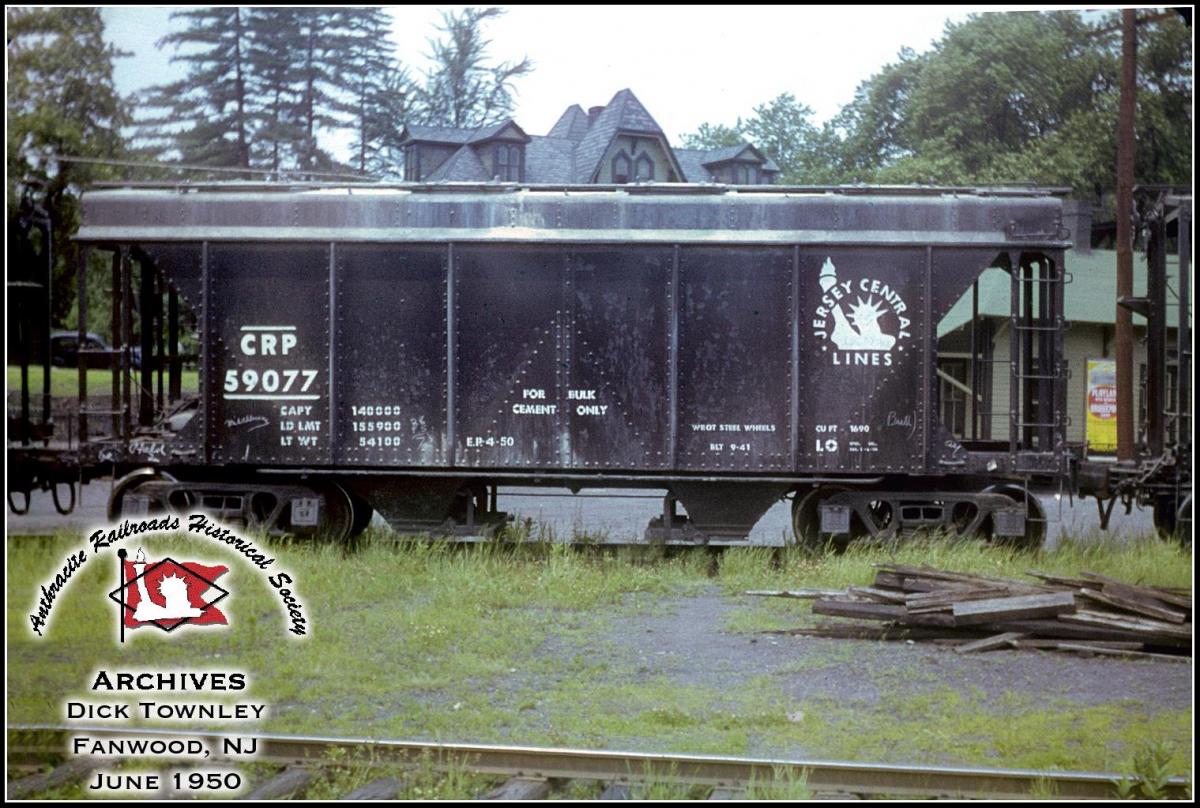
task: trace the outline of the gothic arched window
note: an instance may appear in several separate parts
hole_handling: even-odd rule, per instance
[[[644,152],[636,159],[636,168],[635,181],[653,181],[655,178],[655,168],[654,161]]]
[[[623,184],[630,181],[632,164],[627,154],[622,149],[612,160],[612,182],[615,184]]]

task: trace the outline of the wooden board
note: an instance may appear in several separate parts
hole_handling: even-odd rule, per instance
[[[302,796],[313,778],[313,772],[307,769],[299,767],[291,767],[276,776],[259,785],[251,791],[240,798],[246,800],[268,800]]]
[[[499,787],[487,793],[482,799],[493,800],[543,800],[549,795],[550,789],[548,781],[541,779],[519,778],[511,778]]]
[[[1120,581],[1093,572],[1081,572],[1082,577],[1099,582],[1106,586],[1112,586],[1132,591],[1148,597],[1160,600],[1165,603],[1174,605],[1191,610],[1191,596],[1180,594],[1164,588],[1142,586]]]
[[[894,604],[903,604],[907,601],[904,593],[871,587],[848,586],[846,592],[852,595],[878,602]]]
[[[370,782],[354,790],[339,799],[345,800],[394,800],[404,784],[397,778],[382,778]]]
[[[1025,636],[1017,632],[1006,632],[981,639],[955,647],[954,651],[959,654],[966,654],[998,649],[1006,647],[1012,647],[1015,642],[1021,639]]]
[[[105,761],[86,757],[75,757],[46,773],[36,774],[8,782],[6,790],[7,798],[11,800],[24,799],[36,793],[72,784],[83,780],[93,771],[101,767]]]
[[[1110,648],[1099,645],[1087,643],[1073,643],[1061,642],[1056,644],[1056,650],[1079,653],[1125,657],[1153,659],[1174,662],[1190,662],[1191,658],[1187,656],[1151,653],[1117,648]]]
[[[1178,625],[1161,621],[1120,616],[1090,611],[1080,611],[1074,614],[1063,614],[1058,619],[1066,622],[1090,627],[1114,629],[1159,640],[1165,640],[1173,642],[1190,642],[1192,638],[1191,624]]]
[[[746,596],[761,597],[774,597],[800,599],[834,598],[845,593],[841,590],[817,589],[800,589],[798,590],[752,590],[743,592]]]
[[[1053,592],[1049,593],[970,601],[954,604],[952,614],[956,625],[968,625],[1001,621],[1013,619],[1054,617],[1075,612],[1075,596],[1069,592]]]
[[[1169,609],[1164,606],[1155,606],[1147,604],[1140,599],[1136,600],[1124,597],[1110,591],[1110,587],[1106,585],[1104,591],[1097,591],[1085,588],[1079,593],[1084,597],[1120,610],[1131,612],[1143,616],[1168,622],[1182,624],[1185,620],[1187,615],[1182,612]]]

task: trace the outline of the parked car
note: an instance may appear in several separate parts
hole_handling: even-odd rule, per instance
[[[51,333],[51,364],[57,367],[79,367],[79,344],[77,332],[62,330]],[[93,351],[107,351],[111,348],[100,335],[89,331],[85,338],[85,344],[84,365],[88,368],[110,369],[110,353],[89,353]],[[134,369],[139,369],[141,364],[141,346],[133,346],[131,350],[131,364]]]

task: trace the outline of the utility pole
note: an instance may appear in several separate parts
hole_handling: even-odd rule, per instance
[[[1117,299],[1133,296],[1133,243],[1134,123],[1136,103],[1136,9],[1122,10],[1122,51],[1118,130],[1116,236],[1117,260]],[[1132,311],[1115,303],[1115,344],[1117,403],[1117,460],[1122,461],[1134,459],[1133,339]]]

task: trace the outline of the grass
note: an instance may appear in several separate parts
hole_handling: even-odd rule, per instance
[[[768,548],[746,548],[722,558],[720,581],[730,594],[750,589],[842,588],[849,584],[869,585],[875,574],[874,564],[885,563],[924,565],[956,571],[1003,577],[1025,578],[1024,572],[1031,569],[1063,575],[1075,575],[1084,570],[1112,576],[1128,582],[1162,586],[1191,586],[1191,551],[1176,544],[1148,536],[1121,545],[1098,536],[1063,541],[1053,550],[1024,551],[967,540],[943,541],[934,539],[918,540],[895,547],[854,547],[842,555],[813,555],[788,547],[779,556]]]
[[[75,397],[78,393],[78,368],[51,367],[51,396],[56,397]],[[87,373],[87,383],[89,395],[99,395],[111,392],[112,370],[106,369],[88,368]],[[30,396],[35,397],[41,394],[43,379],[43,367],[39,365],[31,365],[29,369]],[[181,388],[183,392],[195,392],[199,390],[198,371],[183,369],[181,379]],[[21,378],[19,366],[9,365],[7,369],[7,394],[20,391]],[[140,380],[140,371],[134,370],[135,380]],[[164,374],[164,387],[168,379]],[[157,374],[155,374],[155,384],[157,384]]]
[[[1171,749],[1164,768],[1172,774],[1190,774],[1191,736],[1191,711],[1147,713],[1142,702],[1116,702],[1090,706],[1059,700],[1048,703],[1013,692],[1001,706],[986,703],[980,696],[944,685],[924,695],[902,694],[885,695],[876,705],[840,704],[818,699],[807,705],[798,729],[820,746],[828,757],[873,760],[917,760],[947,764],[966,762],[985,766],[1136,773],[1140,766],[1139,755],[1148,743]]]
[[[1021,553],[975,544],[924,544],[819,557],[743,547],[724,552],[714,573],[706,552],[666,555],[653,549],[606,550],[537,543],[467,547],[370,535],[354,555],[329,546],[276,546],[310,615],[313,633],[304,643],[288,642],[275,598],[256,575],[236,566],[222,581],[231,591],[232,630],[197,630],[168,640],[158,633],[132,632],[123,648],[114,645],[114,614],[102,594],[114,585],[114,564],[86,565],[60,598],[47,639],[31,638],[25,625],[35,588],[83,538],[11,539],[8,544],[8,722],[59,723],[63,698],[84,695],[89,674],[98,667],[244,669],[253,672],[247,700],[271,703],[262,731],[744,755],[771,750],[810,750],[811,757],[1134,772],[1134,753],[1152,743],[1173,750],[1164,768],[1174,774],[1189,772],[1192,711],[1170,711],[1142,702],[1085,703],[1023,700],[1019,683],[999,702],[964,683],[942,682],[935,671],[901,664],[857,673],[880,695],[875,702],[792,697],[786,682],[855,664],[863,645],[826,641],[825,652],[764,669],[730,690],[700,686],[624,654],[625,638],[614,634],[615,620],[659,614],[679,598],[718,592],[730,605],[722,629],[743,632],[798,625],[808,618],[807,602],[744,598],[742,590],[843,586],[870,582],[874,564],[885,560],[1014,577],[1031,568],[1070,575],[1086,569],[1142,583],[1181,586],[1191,583],[1191,550],[1153,540],[1126,545],[1069,543],[1050,553]],[[478,787],[431,776],[422,786],[406,779],[409,797],[458,796]],[[154,543],[153,549],[188,559],[218,559],[194,539],[174,538]],[[802,781],[773,785],[788,794],[803,792]]]

